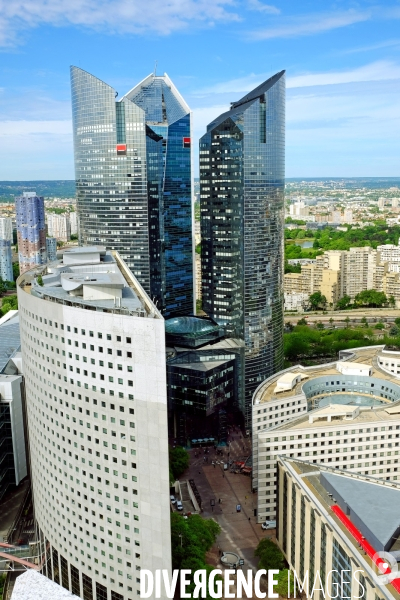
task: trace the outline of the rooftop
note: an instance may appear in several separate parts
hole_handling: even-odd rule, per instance
[[[305,378],[309,382],[316,378],[334,375],[341,373],[345,374],[352,365],[355,370],[364,370],[372,367],[371,376],[379,378],[400,385],[399,378],[386,372],[380,368],[377,362],[378,356],[385,347],[382,345],[358,348],[346,351],[342,351],[338,360],[331,363],[307,367],[300,365],[293,366],[288,369],[281,371],[264,381],[257,389],[253,397],[253,404],[262,404],[279,399],[285,399],[302,393]],[[276,393],[276,389],[279,382],[287,373],[292,373],[301,374],[302,380],[291,389],[284,390],[280,389],[278,397]],[[362,375],[353,375],[359,379]]]
[[[9,311],[0,321],[0,374],[6,366],[9,360],[20,348],[20,335],[18,311]]]
[[[12,594],[11,600],[79,600],[79,597],[74,595],[64,588],[49,579],[43,575],[34,570],[27,570],[25,573],[17,577]]]
[[[342,405],[335,405],[333,403],[303,414],[296,418],[281,424],[262,431],[261,433],[276,433],[283,429],[285,431],[290,430],[297,431],[308,430],[317,431],[318,429],[330,427],[336,428],[343,425],[345,426],[361,424],[370,425],[379,421],[399,423],[399,418],[398,411],[389,410],[394,407],[369,406],[349,406],[347,411]],[[400,401],[395,403],[395,407],[400,407]]]
[[[59,259],[44,266],[37,267],[26,272],[18,278],[17,285],[26,292],[42,299],[66,305],[92,310],[137,316],[142,317],[163,318],[157,309],[132,273],[117,252],[109,251],[100,246],[96,246],[68,248],[57,253]]]
[[[367,565],[376,572],[371,556],[366,552],[361,550],[353,534],[355,528],[359,530],[375,551],[381,550],[383,545],[390,546],[392,551],[398,548],[398,531],[400,523],[397,511],[392,508],[399,505],[400,497],[400,483],[380,479],[308,462],[297,459],[279,457],[280,462],[293,473],[299,486],[305,487],[307,493],[312,495],[313,499],[325,513],[330,521],[360,556],[360,567],[365,560]],[[400,599],[400,594],[391,584],[387,589],[392,598]],[[338,515],[341,509],[353,526],[348,528]]]

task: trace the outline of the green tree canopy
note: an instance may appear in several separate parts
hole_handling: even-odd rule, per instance
[[[170,481],[174,481],[180,477],[189,466],[189,455],[187,451],[182,447],[178,446],[175,448],[169,448],[169,459],[170,473],[173,477]]]
[[[373,289],[369,290],[365,290],[361,292],[355,296],[355,305],[364,306],[380,307],[388,302],[385,292],[380,292]]]
[[[346,295],[344,295],[336,304],[336,308],[337,310],[341,310],[345,309],[350,305],[351,301],[351,300],[350,296]]]
[[[255,551],[255,556],[259,558],[258,568],[267,570],[272,569],[276,569],[280,570],[284,568],[285,564],[284,556],[278,547],[273,541],[268,538],[263,538],[259,543]]]
[[[317,291],[309,296],[309,303],[312,310],[317,310],[318,308],[325,307],[327,302],[326,296],[322,295],[320,291]]]

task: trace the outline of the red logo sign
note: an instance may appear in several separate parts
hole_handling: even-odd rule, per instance
[[[126,144],[117,144],[116,147],[117,155],[126,155],[127,149],[127,148]]]

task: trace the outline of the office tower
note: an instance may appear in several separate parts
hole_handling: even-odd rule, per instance
[[[54,237],[58,240],[66,243],[70,241],[71,235],[71,230],[70,219],[69,214],[63,214],[47,213],[47,220],[48,234],[50,237]]]
[[[391,599],[398,598],[400,591],[400,580],[398,570],[399,523],[397,511],[392,509],[400,503],[400,485],[392,480],[383,481],[362,473],[350,473],[327,466],[290,458],[279,458],[277,472],[279,509],[278,513],[277,542],[284,554],[290,569],[304,585],[303,592],[307,598],[359,598],[364,600]],[[391,571],[394,579],[382,577],[382,557],[388,565],[387,573]]]
[[[46,240],[46,244],[47,258],[49,262],[53,261],[57,259],[57,241],[56,237],[47,237]]]
[[[0,278],[4,281],[13,281],[12,255],[12,251],[11,247],[13,239],[12,218],[0,218]]]
[[[194,309],[192,231],[190,110],[167,75],[162,76],[150,75],[120,99],[113,88],[81,69],[72,66],[71,73],[75,164],[80,243],[89,244],[104,244],[107,248],[117,250],[163,314],[167,316],[190,314]]]
[[[171,569],[169,482],[164,320],[117,252],[106,251],[104,247],[72,247],[63,251],[62,260],[26,273],[19,279],[18,292],[30,451],[33,497],[42,551],[47,553],[44,574],[80,597],[113,600],[127,600],[138,597],[140,569]],[[43,280],[38,283],[37,274],[42,274]]]
[[[24,192],[23,196],[16,198],[16,212],[17,232],[18,250],[20,270],[21,274],[32,267],[45,264],[47,260],[46,251],[46,232],[45,221],[44,198],[37,196],[35,192]]]
[[[251,422],[251,399],[256,388],[266,377],[281,369],[283,362],[283,265],[285,130],[285,72],[281,71],[231,106],[231,110],[221,115],[208,125],[207,132],[200,140],[200,179],[202,287],[202,309],[219,324],[223,324],[230,335],[245,341],[245,422],[248,429]]]
[[[78,227],[77,214],[75,211],[70,213],[69,214],[71,230],[71,232],[70,230],[71,235],[76,235],[78,232]]]
[[[227,338],[224,329],[212,319],[188,316],[168,319],[165,323],[167,350],[167,384],[170,436],[175,438],[181,446],[186,446],[194,439],[202,441],[206,438],[216,442],[227,442],[227,416],[231,422],[237,423],[240,419],[244,343],[240,340]]]

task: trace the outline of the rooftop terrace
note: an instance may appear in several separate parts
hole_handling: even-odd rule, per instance
[[[17,285],[26,292],[42,299],[70,306],[105,312],[152,318],[163,318],[159,312],[130,270],[117,252],[109,251],[99,245],[90,247],[74,247],[58,251],[58,260],[30,270],[19,277]]]

